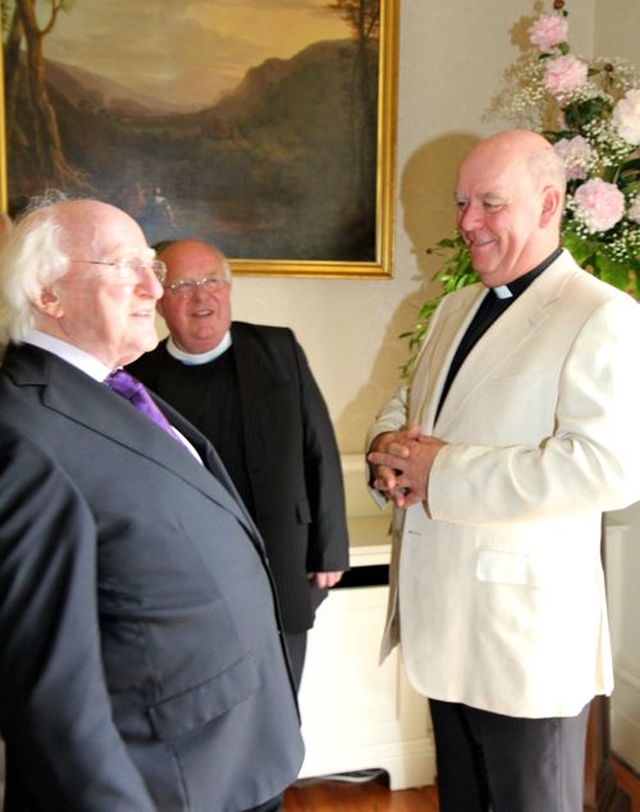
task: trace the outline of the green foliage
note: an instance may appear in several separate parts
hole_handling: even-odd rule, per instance
[[[430,300],[423,304],[418,313],[416,321],[411,325],[410,329],[400,334],[400,338],[407,339],[409,350],[409,358],[401,367],[401,378],[408,378],[427,331],[430,319],[443,297],[448,294],[478,281],[478,276],[471,266],[471,261],[469,250],[458,232],[454,237],[441,239],[428,252],[443,257],[442,267],[432,280],[440,284],[442,291],[436,298]]]

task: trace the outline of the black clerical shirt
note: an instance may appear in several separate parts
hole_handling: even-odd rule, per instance
[[[439,402],[436,418],[440,411],[453,381],[470,351],[491,326],[505,311],[549,265],[553,263],[561,253],[562,249],[558,247],[554,252],[539,264],[529,271],[511,282],[496,289],[489,288],[478,310],[462,338],[452,361]]]

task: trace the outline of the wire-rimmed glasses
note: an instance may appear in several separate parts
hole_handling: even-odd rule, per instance
[[[164,290],[175,296],[182,298],[186,298],[192,296],[201,288],[206,291],[213,292],[220,290],[227,279],[214,275],[208,275],[198,279],[179,279],[170,284],[164,286]]]
[[[125,284],[135,281],[144,281],[145,276],[148,272],[152,272],[158,281],[162,284],[166,278],[167,270],[165,263],[160,260],[153,258],[126,257],[112,261],[79,259],[70,259],[69,262],[76,262],[94,265],[109,266],[115,270],[118,282]]]

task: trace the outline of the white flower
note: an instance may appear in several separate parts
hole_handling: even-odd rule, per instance
[[[612,119],[614,125],[617,129],[621,137],[630,144],[635,145],[640,145],[640,89],[631,89],[618,101],[613,110]]]
[[[628,218],[636,223],[640,224],[640,193],[632,200],[630,207],[628,211]]]

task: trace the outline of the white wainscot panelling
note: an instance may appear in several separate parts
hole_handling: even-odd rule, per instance
[[[638,619],[640,615],[640,546],[637,541],[638,530],[637,526],[638,510],[613,515],[608,521],[606,533],[606,564],[608,599],[614,660],[615,686],[610,705],[611,746],[615,753],[636,770],[640,772],[640,635],[638,631]],[[625,523],[618,523],[622,519]]]
[[[388,772],[392,790],[434,783],[435,753],[426,700],[412,689],[407,680],[398,649],[380,666],[379,649],[386,611],[388,585],[382,585],[354,586],[333,590],[318,611],[315,625],[309,635],[308,650],[300,693],[300,702],[306,751],[300,778],[380,768]],[[366,491],[362,457],[350,456],[343,459],[349,521],[352,568],[388,565],[390,553],[388,532],[389,515],[380,513]]]

